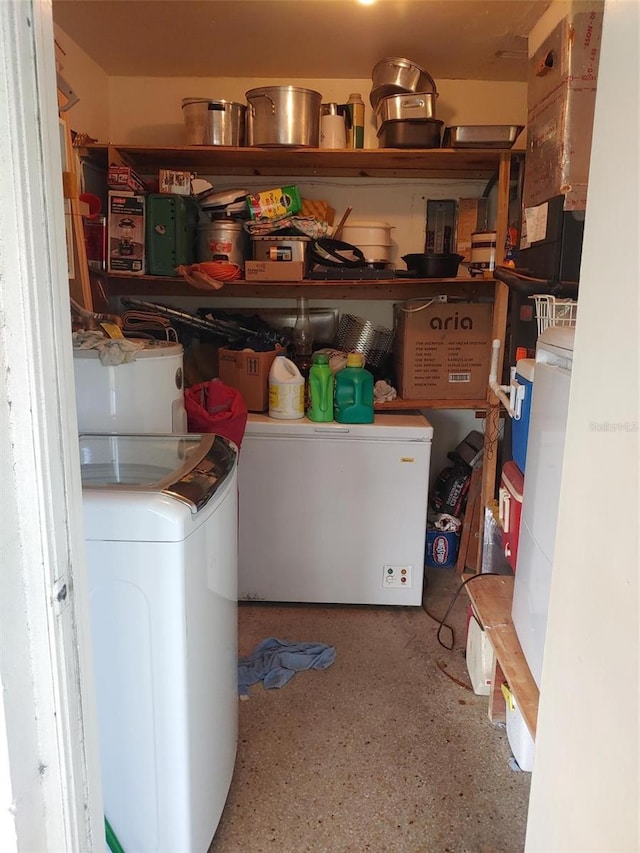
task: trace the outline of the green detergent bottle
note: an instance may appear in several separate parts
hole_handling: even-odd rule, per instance
[[[310,404],[306,414],[309,419],[316,422],[332,422],[334,418],[334,385],[333,374],[329,365],[329,356],[325,353],[315,353],[313,357],[312,365],[309,374],[309,390]]]
[[[373,375],[363,367],[364,361],[362,354],[358,353],[348,353],[346,367],[336,373],[335,380],[335,418],[336,422],[357,424],[364,423],[374,423],[374,412]]]

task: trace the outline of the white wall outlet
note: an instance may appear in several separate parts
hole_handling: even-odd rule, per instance
[[[409,565],[396,566],[398,565],[383,565],[383,588],[412,588],[412,567]]]

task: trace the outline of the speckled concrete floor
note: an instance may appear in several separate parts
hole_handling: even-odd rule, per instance
[[[252,687],[250,700],[240,702],[240,731],[236,767],[229,797],[209,853],[284,853],[358,851],[413,853],[497,853],[523,850],[530,774],[514,772],[509,765],[511,755],[505,731],[487,720],[487,700],[458,685],[441,670],[469,685],[463,650],[467,597],[461,594],[449,620],[457,632],[454,651],[446,651],[436,640],[437,624],[421,609],[242,604],[239,612],[240,654],[247,654],[265,637],[331,643],[338,650],[335,662],[328,670],[300,672],[280,691]],[[459,581],[453,572],[440,569],[431,572],[424,602],[429,611],[442,616]]]

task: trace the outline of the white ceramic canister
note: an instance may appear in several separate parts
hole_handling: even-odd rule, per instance
[[[277,419],[298,419],[304,417],[304,393],[305,381],[296,364],[285,356],[280,355],[275,358],[272,364],[269,375],[269,417]]]
[[[473,232],[471,236],[471,253],[470,262],[468,268],[471,275],[482,274],[485,270],[492,271],[495,267],[496,245],[496,231],[492,232]]]

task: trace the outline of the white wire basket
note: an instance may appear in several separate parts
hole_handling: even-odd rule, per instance
[[[550,295],[535,295],[529,298],[535,299],[536,315],[539,336],[548,328],[554,326],[575,326],[577,315],[577,301],[569,299],[558,299]]]

